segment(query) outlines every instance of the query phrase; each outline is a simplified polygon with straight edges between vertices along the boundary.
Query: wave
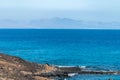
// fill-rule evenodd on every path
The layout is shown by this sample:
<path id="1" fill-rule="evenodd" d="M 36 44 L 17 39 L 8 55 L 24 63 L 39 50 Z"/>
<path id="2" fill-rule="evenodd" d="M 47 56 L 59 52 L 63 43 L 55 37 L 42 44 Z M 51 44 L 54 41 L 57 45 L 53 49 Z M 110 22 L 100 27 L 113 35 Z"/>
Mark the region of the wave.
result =
<path id="1" fill-rule="evenodd" d="M 56 67 L 64 69 L 62 68 L 67 69 L 73 70 L 76 69 L 83 71 L 87 71 L 90 72 L 88 71 L 93 72 L 91 71 L 96 72 L 101 72 L 105 73 L 114 72 L 112 73 L 116 74 L 120 71 L 119 70 L 115 70 L 111 68 L 111 70 L 109 67 L 109 69 L 104 66 L 103 67 L 99 66 L 56 66 Z M 70 76 L 76 75 L 78 73 L 70 73 Z"/>
<path id="2" fill-rule="evenodd" d="M 70 77 L 72 77 L 79 74 L 77 73 L 69 73 L 68 76 Z"/>

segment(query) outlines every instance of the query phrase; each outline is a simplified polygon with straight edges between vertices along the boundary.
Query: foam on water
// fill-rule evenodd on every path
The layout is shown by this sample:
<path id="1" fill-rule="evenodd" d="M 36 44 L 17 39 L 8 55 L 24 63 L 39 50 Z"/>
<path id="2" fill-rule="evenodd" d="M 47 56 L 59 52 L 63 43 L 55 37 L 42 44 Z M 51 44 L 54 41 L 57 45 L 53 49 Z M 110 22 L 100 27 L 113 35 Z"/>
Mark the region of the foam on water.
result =
<path id="1" fill-rule="evenodd" d="M 70 77 L 72 77 L 79 74 L 77 73 L 69 73 L 68 76 Z"/>

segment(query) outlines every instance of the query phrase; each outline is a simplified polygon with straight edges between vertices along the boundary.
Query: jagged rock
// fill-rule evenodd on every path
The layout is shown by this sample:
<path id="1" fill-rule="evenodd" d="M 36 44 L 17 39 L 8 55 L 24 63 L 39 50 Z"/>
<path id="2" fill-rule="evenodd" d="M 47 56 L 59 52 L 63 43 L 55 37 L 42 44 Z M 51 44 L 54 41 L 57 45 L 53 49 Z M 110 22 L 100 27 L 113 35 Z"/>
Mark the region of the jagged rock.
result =
<path id="1" fill-rule="evenodd" d="M 57 69 L 54 68 L 56 67 L 46 65 L 42 65 L 34 63 L 29 62 L 22 59 L 18 57 L 6 55 L 4 54 L 0 54 L 0 80 L 50 80 L 46 77 L 47 78 L 35 76 L 33 75 L 44 73 L 51 72 Z"/>
<path id="2" fill-rule="evenodd" d="M 87 70 L 83 69 L 78 66 L 74 67 L 64 67 L 52 66 L 47 64 L 43 65 L 29 62 L 22 59 L 18 57 L 6 55 L 4 54 L 0 54 L 0 80 L 53 80 L 57 78 L 66 78 L 72 75 L 74 74 L 72 73 L 83 74 L 120 74 L 120 72 L 118 71 L 95 71 Z"/>

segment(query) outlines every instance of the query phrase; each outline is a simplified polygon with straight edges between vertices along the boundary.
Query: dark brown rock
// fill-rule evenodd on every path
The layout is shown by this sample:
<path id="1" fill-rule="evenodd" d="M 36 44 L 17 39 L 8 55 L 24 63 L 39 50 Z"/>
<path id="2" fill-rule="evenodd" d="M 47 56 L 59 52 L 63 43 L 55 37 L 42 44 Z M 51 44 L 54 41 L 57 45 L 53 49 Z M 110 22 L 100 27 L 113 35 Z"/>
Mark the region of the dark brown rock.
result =
<path id="1" fill-rule="evenodd" d="M 42 78 L 41 76 L 36 78 L 34 75 L 38 75 L 38 74 L 51 72 L 55 70 L 56 70 L 55 67 L 50 66 L 46 65 L 42 65 L 34 63 L 29 62 L 22 59 L 18 57 L 6 55 L 4 54 L 0 54 L 0 80 L 44 80 L 43 76 Z M 47 80 L 46 77 L 45 80 Z"/>
<path id="2" fill-rule="evenodd" d="M 62 79 L 66 77 L 66 78 L 70 76 L 68 75 L 72 73 L 83 74 L 120 74 L 120 72 L 118 71 L 92 71 L 83 69 L 79 67 L 64 67 L 52 66 L 48 64 L 43 65 L 29 62 L 22 59 L 18 57 L 6 55 L 4 54 L 0 54 L 0 80 L 52 80 L 50 79 L 54 80 L 56 78 L 62 78 Z"/>

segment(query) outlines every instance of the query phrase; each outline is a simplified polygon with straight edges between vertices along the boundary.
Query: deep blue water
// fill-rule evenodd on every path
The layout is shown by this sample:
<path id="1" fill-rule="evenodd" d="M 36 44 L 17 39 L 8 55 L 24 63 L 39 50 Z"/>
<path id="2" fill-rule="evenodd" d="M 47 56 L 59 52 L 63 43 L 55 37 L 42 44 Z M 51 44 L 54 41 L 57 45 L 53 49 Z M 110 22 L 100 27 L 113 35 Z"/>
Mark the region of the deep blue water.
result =
<path id="1" fill-rule="evenodd" d="M 28 29 L 30 30 L 24 29 L 18 29 L 20 30 L 14 29 L 9 29 L 11 30 L 5 29 L 1 29 L 0 32 L 0 52 L 12 55 L 21 57 L 29 61 L 40 63 L 47 63 L 55 65 L 70 66 L 88 66 L 96 68 L 94 69 L 109 70 L 120 70 L 120 30 L 62 30 L 58 30 L 36 29 Z M 96 80 L 99 78 L 103 80 L 103 78 L 105 79 L 111 77 L 116 79 L 120 79 L 120 77 L 119 76 L 105 75 L 107 76 L 97 75 L 94 76 L 94 75 L 85 77 L 85 76 L 80 75 L 70 79 L 70 80 Z"/>

